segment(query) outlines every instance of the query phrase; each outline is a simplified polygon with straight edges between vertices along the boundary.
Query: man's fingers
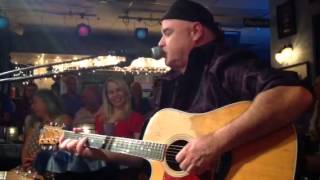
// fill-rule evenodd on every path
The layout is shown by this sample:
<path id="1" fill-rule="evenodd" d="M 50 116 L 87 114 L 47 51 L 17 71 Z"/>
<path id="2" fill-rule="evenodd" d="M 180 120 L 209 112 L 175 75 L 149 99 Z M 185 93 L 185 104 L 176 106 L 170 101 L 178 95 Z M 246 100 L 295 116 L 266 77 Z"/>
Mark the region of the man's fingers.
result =
<path id="1" fill-rule="evenodd" d="M 60 137 L 59 140 L 59 148 L 64 150 L 68 150 L 70 148 L 66 147 L 69 146 L 69 142 L 74 141 L 70 139 L 64 139 L 64 135 Z M 82 128 L 73 128 L 73 130 L 75 133 L 79 133 L 83 131 Z"/>
<path id="2" fill-rule="evenodd" d="M 60 144 L 59 143 L 59 148 L 63 150 L 69 151 L 70 152 L 75 153 L 76 148 L 78 141 L 78 140 L 67 139 L 65 140 Z"/>
<path id="3" fill-rule="evenodd" d="M 24 161 L 32 161 L 34 159 L 32 158 L 28 158 L 30 157 L 26 158 L 23 158 Z"/>
<path id="4" fill-rule="evenodd" d="M 179 165 L 180 169 L 184 170 L 185 172 L 187 170 L 190 165 L 190 160 L 187 158 L 185 158 Z"/>
<path id="5" fill-rule="evenodd" d="M 72 140 L 70 139 L 63 139 L 65 140 L 61 140 L 63 141 L 59 143 L 59 149 L 66 150 L 67 150 L 66 147 L 66 145 Z"/>
<path id="6" fill-rule="evenodd" d="M 187 167 L 185 171 L 189 174 L 194 174 L 194 168 L 192 167 L 194 167 L 191 163 L 191 165 Z"/>
<path id="7" fill-rule="evenodd" d="M 83 132 L 83 129 L 81 128 L 73 128 L 73 130 L 76 134 L 77 133 Z"/>
<path id="8" fill-rule="evenodd" d="M 59 139 L 59 144 L 61 144 L 64 140 L 64 135 L 62 135 Z"/>
<path id="9" fill-rule="evenodd" d="M 86 147 L 87 142 L 87 138 L 83 138 L 77 143 L 76 148 L 76 154 L 81 155 L 84 150 Z"/>
<path id="10" fill-rule="evenodd" d="M 75 153 L 76 148 L 78 141 L 79 140 L 72 140 L 66 145 L 66 149 L 71 152 L 74 153 Z"/>
<path id="11" fill-rule="evenodd" d="M 186 145 L 176 156 L 175 158 L 178 163 L 182 162 L 184 160 L 187 153 L 186 153 L 188 148 Z"/>

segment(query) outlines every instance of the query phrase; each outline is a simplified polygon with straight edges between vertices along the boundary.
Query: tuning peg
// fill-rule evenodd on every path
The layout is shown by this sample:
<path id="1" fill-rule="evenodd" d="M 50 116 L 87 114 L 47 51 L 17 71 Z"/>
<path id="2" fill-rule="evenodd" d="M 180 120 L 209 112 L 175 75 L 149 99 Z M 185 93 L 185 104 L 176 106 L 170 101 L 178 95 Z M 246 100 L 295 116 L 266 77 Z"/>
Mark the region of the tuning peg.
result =
<path id="1" fill-rule="evenodd" d="M 55 126 L 58 126 L 59 125 L 58 122 L 55 122 Z"/>
<path id="2" fill-rule="evenodd" d="M 52 126 L 54 125 L 53 122 L 50 122 L 49 125 Z"/>

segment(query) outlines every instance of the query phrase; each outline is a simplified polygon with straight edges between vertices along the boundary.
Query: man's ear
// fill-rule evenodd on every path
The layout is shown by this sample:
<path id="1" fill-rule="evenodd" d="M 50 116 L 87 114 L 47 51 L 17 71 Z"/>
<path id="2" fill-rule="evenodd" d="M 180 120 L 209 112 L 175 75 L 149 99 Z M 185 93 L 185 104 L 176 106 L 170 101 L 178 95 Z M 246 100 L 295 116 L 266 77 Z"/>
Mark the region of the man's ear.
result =
<path id="1" fill-rule="evenodd" d="M 191 30 L 192 38 L 195 42 L 198 42 L 201 38 L 203 36 L 204 30 L 203 25 L 201 23 L 197 22 L 195 22 L 192 26 L 192 32 Z"/>

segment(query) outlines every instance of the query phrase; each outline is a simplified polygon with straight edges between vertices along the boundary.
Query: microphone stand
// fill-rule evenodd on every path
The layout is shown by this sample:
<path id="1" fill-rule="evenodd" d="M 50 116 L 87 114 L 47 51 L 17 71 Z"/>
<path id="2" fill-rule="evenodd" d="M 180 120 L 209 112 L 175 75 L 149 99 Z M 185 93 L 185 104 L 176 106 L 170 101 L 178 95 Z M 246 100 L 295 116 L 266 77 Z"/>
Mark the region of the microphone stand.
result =
<path id="1" fill-rule="evenodd" d="M 1 73 L 0 72 L 0 77 L 3 76 L 10 74 L 16 73 L 17 72 L 31 70 L 44 67 L 48 67 L 56 65 L 65 64 L 69 63 L 76 62 L 88 59 L 90 59 L 95 58 L 100 56 L 94 55 L 96 56 L 91 56 L 78 59 L 61 62 L 58 62 L 46 64 L 36 66 L 32 66 L 24 68 L 17 69 L 8 71 Z"/>
<path id="2" fill-rule="evenodd" d="M 125 61 L 123 62 L 119 62 L 118 64 L 102 66 L 86 68 L 83 68 L 75 70 L 68 70 L 61 72 L 48 72 L 44 74 L 34 75 L 29 76 L 17 77 L 6 78 L 0 79 L 0 84 L 3 83 L 18 81 L 26 81 L 26 80 L 42 78 L 49 77 L 56 75 L 66 74 L 73 73 L 80 71 L 87 71 L 99 69 L 103 69 L 107 68 L 107 69 L 116 67 L 120 67 L 120 68 L 125 66 L 129 63 Z M 1 76 L 24 70 L 24 71 L 27 70 L 38 69 L 36 68 L 47 67 L 62 64 L 74 62 L 84 60 L 86 59 L 98 57 L 99 56 L 92 56 L 88 57 L 75 60 L 73 60 L 62 62 L 48 64 L 37 66 L 35 66 L 24 68 L 17 70 L 13 70 L 2 73 L 0 75 Z"/>

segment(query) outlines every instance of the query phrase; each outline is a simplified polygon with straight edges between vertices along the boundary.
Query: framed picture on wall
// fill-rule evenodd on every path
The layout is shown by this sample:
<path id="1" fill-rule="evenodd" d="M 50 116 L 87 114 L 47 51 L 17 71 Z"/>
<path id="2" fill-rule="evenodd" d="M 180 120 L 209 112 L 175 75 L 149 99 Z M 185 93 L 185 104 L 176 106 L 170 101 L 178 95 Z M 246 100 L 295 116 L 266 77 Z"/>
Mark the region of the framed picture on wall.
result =
<path id="1" fill-rule="evenodd" d="M 295 9 L 294 0 L 288 0 L 278 6 L 277 7 L 277 19 L 278 35 L 279 39 L 293 35 L 297 33 L 296 20 L 295 13 Z"/>

